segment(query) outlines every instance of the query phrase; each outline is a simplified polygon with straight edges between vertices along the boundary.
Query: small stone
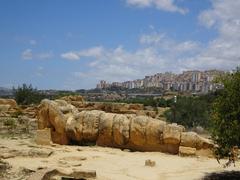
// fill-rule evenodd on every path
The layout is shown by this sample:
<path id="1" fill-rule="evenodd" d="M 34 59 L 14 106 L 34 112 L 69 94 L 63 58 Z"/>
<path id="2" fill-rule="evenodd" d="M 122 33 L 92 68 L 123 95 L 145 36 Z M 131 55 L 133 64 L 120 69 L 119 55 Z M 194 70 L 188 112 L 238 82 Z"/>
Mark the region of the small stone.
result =
<path id="1" fill-rule="evenodd" d="M 145 161 L 145 166 L 149 166 L 152 167 L 156 166 L 156 162 L 149 159 Z"/>

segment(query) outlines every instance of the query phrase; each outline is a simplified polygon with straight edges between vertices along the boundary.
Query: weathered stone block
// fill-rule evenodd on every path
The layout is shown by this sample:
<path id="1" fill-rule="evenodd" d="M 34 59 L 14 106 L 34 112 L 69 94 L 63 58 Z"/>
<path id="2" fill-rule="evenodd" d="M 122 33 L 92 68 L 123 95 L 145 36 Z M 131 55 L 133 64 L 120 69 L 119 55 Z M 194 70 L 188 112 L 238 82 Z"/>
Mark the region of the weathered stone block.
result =
<path id="1" fill-rule="evenodd" d="M 195 156 L 196 154 L 196 148 L 187 147 L 181 146 L 179 148 L 179 155 L 182 156 Z"/>
<path id="2" fill-rule="evenodd" d="M 182 130 L 182 128 L 174 124 L 168 124 L 170 125 L 166 125 L 163 132 L 163 138 L 164 144 L 178 144 L 180 143 L 180 139 Z"/>
<path id="3" fill-rule="evenodd" d="M 50 128 L 44 128 L 46 129 L 37 130 L 35 142 L 40 145 L 50 145 L 52 143 L 51 138 L 51 132 Z"/>

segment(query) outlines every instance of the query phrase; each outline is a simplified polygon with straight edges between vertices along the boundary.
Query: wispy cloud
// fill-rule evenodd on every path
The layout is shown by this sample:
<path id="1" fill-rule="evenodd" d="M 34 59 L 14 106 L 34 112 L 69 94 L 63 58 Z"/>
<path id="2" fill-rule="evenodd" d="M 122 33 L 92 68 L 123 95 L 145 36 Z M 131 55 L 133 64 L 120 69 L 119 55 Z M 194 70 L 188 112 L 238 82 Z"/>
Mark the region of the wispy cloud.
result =
<path id="1" fill-rule="evenodd" d="M 205 65 L 211 65 L 212 67 L 227 68 L 231 68 L 235 66 L 240 65 L 240 53 L 239 49 L 240 45 L 240 1 L 230 0 L 212 0 L 212 8 L 204 11 L 199 15 L 199 20 L 201 24 L 208 28 L 213 28 L 217 30 L 219 34 L 217 38 L 209 42 L 207 47 L 204 52 L 198 55 L 195 59 L 195 66 Z"/>
<path id="2" fill-rule="evenodd" d="M 182 14 L 186 14 L 188 11 L 188 9 L 177 6 L 175 0 L 126 0 L 127 4 L 131 6 L 134 6 L 142 8 L 150 7 L 154 7 L 160 10 L 171 12 L 177 12 Z"/>
<path id="3" fill-rule="evenodd" d="M 23 51 L 21 57 L 22 55 L 22 59 L 27 60 L 31 60 L 33 57 L 32 50 L 31 49 L 27 49 Z"/>
<path id="4" fill-rule="evenodd" d="M 61 54 L 61 56 L 63 59 L 72 60 L 79 60 L 80 58 L 78 54 L 79 53 L 73 52 L 69 52 Z"/>
<path id="5" fill-rule="evenodd" d="M 140 39 L 139 40 L 140 43 L 143 44 L 157 44 L 161 42 L 161 40 L 163 40 L 165 36 L 165 34 L 161 33 L 154 32 L 150 34 L 145 34 L 141 35 Z"/>
<path id="6" fill-rule="evenodd" d="M 82 72 L 73 72 L 73 79 L 82 83 L 94 85 L 98 80 L 103 79 L 110 81 L 125 81 L 127 80 L 141 78 L 148 74 L 153 74 L 159 72 L 171 71 L 178 72 L 185 70 L 197 69 L 201 70 L 212 69 L 230 70 L 240 65 L 240 53 L 239 49 L 240 45 L 240 2 L 231 0 L 212 0 L 212 6 L 211 8 L 200 13 L 199 18 L 199 22 L 204 26 L 208 28 L 213 28 L 218 32 L 218 36 L 214 39 L 204 44 L 200 42 L 189 39 L 182 41 L 175 40 L 175 39 L 168 36 L 167 33 L 162 33 L 155 30 L 155 28 L 150 28 L 152 32 L 143 34 L 139 37 L 139 47 L 135 50 L 129 50 L 120 45 L 120 46 L 113 48 L 109 48 L 101 46 L 92 47 L 76 51 L 71 51 L 63 54 L 72 53 L 76 56 L 76 59 L 87 58 L 88 66 L 84 73 Z M 144 6 L 151 6 L 148 0 L 146 0 Z"/>
<path id="7" fill-rule="evenodd" d="M 51 51 L 49 52 L 33 53 L 33 50 L 31 49 L 27 49 L 23 51 L 21 55 L 21 58 L 24 60 L 41 59 L 39 60 L 49 59 L 53 57 L 54 55 Z"/>
<path id="8" fill-rule="evenodd" d="M 84 49 L 79 51 L 75 51 L 74 56 L 76 55 L 76 59 L 79 59 L 85 57 L 89 58 L 87 62 L 89 67 L 87 71 L 83 73 L 81 72 L 75 72 L 74 77 L 83 79 L 87 77 L 89 79 L 93 78 L 94 80 L 99 79 L 105 79 L 109 81 L 121 81 L 138 78 L 144 75 L 164 71 L 169 71 L 169 69 L 175 69 L 177 72 L 182 67 L 181 62 L 178 63 L 177 59 L 180 59 L 186 56 L 186 54 L 192 54 L 201 51 L 200 43 L 196 42 L 190 41 L 177 42 L 167 36 L 157 32 L 153 32 L 149 34 L 145 34 L 141 35 L 139 39 L 140 43 L 140 48 L 134 51 L 130 51 L 126 49 L 121 45 L 115 48 L 105 48 L 97 46 L 98 47 L 92 47 L 88 49 Z M 64 55 L 73 53 L 71 52 L 64 53 Z"/>
<path id="9" fill-rule="evenodd" d="M 95 46 L 97 47 L 94 47 L 87 49 L 79 51 L 72 51 L 61 54 L 61 56 L 63 59 L 72 60 L 78 60 L 82 57 L 93 57 L 97 58 L 102 56 L 103 50 L 103 48 L 99 46 Z"/>

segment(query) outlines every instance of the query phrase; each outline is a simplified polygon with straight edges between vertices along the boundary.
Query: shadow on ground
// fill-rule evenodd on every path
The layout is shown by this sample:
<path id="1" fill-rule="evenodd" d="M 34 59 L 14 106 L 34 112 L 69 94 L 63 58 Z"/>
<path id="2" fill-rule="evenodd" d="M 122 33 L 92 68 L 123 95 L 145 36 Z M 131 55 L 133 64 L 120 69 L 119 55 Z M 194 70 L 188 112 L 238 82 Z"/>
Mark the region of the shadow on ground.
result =
<path id="1" fill-rule="evenodd" d="M 223 171 L 225 172 L 210 173 L 206 175 L 203 179 L 204 180 L 240 180 L 240 171 Z"/>

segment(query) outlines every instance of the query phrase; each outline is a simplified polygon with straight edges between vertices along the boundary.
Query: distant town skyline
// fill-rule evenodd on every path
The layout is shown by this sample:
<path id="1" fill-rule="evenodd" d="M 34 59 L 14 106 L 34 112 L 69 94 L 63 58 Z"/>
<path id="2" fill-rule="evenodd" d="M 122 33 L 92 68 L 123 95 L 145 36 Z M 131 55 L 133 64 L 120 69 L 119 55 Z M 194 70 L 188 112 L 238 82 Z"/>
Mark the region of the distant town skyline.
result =
<path id="1" fill-rule="evenodd" d="M 17 1 L 9 0 L 0 0 L 0 7 L 0 87 L 15 87 L 24 83 L 31 84 L 39 89 L 61 89 L 70 90 L 95 88 L 96 84 L 101 80 L 105 80 L 109 82 L 122 82 L 141 78 L 148 75 L 169 71 L 175 73 L 190 70 L 207 70 L 212 69 L 225 70 L 231 70 L 240 65 L 240 1 L 232 0 L 145 0 L 117 0 L 104 2 L 96 0 L 88 1 L 68 0 L 21 0 Z"/>
<path id="2" fill-rule="evenodd" d="M 189 71 L 183 71 L 183 72 L 179 74 L 175 74 L 171 72 L 159 73 L 152 75 L 145 76 L 144 78 L 140 79 L 136 79 L 131 81 L 117 82 L 108 82 L 104 80 L 101 80 L 96 86 L 97 89 L 104 89 L 116 87 L 123 88 L 132 89 L 137 88 L 148 88 L 153 87 L 163 89 L 161 90 L 166 91 L 191 92 L 206 93 L 217 90 L 217 89 L 222 88 L 223 88 L 222 84 L 221 84 L 214 82 L 215 78 L 225 73 L 224 71 L 214 70 L 198 71 L 200 70 L 193 70 Z"/>

